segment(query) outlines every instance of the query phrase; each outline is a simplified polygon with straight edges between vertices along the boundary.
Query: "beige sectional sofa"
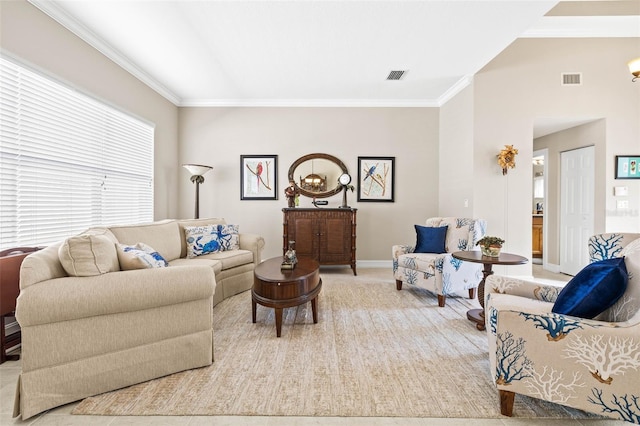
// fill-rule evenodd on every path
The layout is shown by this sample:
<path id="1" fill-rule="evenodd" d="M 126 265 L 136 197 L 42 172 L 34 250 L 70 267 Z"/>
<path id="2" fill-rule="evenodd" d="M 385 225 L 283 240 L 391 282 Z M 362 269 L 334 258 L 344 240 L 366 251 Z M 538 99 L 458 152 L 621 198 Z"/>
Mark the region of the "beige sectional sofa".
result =
<path id="1" fill-rule="evenodd" d="M 239 249 L 207 254 L 193 258 L 186 258 L 185 226 L 194 226 L 225 223 L 224 219 L 168 220 L 147 224 L 93 228 L 64 242 L 50 246 L 25 258 L 21 268 L 20 293 L 15 314 L 22 330 L 22 369 L 15 398 L 14 415 L 26 419 L 48 409 L 94 395 L 184 370 L 208 365 L 213 362 L 212 308 L 225 298 L 252 288 L 254 267 L 259 263 L 264 241 L 259 235 L 238 233 Z M 119 270 L 123 260 L 114 247 L 139 244 L 150 246 L 168 262 L 168 267 L 145 269 Z"/>

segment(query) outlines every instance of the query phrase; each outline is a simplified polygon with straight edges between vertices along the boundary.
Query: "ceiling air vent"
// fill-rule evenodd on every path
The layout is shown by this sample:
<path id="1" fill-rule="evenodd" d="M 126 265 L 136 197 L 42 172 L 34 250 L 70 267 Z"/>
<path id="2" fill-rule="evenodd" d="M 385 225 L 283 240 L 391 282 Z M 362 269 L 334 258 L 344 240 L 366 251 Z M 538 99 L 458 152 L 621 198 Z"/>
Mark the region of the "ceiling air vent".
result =
<path id="1" fill-rule="evenodd" d="M 561 84 L 564 86 L 582 85 L 581 79 L 582 75 L 581 73 L 562 73 L 561 76 L 562 76 L 562 80 Z"/>
<path id="2" fill-rule="evenodd" d="M 389 80 L 399 80 L 409 71 L 405 70 L 395 70 L 390 72 L 386 79 Z"/>

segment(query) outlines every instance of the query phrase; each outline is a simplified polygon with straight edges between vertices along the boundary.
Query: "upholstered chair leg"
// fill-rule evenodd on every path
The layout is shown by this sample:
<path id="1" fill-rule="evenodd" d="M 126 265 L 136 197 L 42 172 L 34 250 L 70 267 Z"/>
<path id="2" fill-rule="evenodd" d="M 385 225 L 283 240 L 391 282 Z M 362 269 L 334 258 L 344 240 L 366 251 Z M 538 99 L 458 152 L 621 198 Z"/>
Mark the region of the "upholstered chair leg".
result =
<path id="1" fill-rule="evenodd" d="M 476 288 L 470 288 L 469 291 L 469 299 L 475 299 L 476 295 Z"/>
<path id="2" fill-rule="evenodd" d="M 402 281 L 400 280 L 396 280 L 396 286 L 397 290 L 401 290 L 402 288 Z"/>
<path id="3" fill-rule="evenodd" d="M 503 390 L 499 390 L 500 406 L 501 414 L 507 416 L 512 417 L 513 409 L 515 393 L 510 391 Z"/>
<path id="4" fill-rule="evenodd" d="M 443 307 L 445 306 L 446 296 L 444 295 L 437 295 L 438 299 L 438 303 L 439 307 Z"/>

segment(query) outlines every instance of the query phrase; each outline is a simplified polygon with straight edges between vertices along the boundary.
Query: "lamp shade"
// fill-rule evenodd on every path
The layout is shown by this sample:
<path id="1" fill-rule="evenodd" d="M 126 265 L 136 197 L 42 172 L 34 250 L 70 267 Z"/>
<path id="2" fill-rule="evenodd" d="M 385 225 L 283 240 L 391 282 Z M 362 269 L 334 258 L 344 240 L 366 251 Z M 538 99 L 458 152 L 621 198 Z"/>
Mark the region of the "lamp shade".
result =
<path id="1" fill-rule="evenodd" d="M 634 74 L 634 79 L 640 77 L 640 57 L 639 57 L 628 62 L 628 67 L 633 76 Z"/>
<path id="2" fill-rule="evenodd" d="M 193 164 L 183 164 L 183 167 L 188 170 L 191 174 L 193 176 L 201 176 L 205 174 L 207 172 L 212 169 L 212 167 L 203 165 Z"/>

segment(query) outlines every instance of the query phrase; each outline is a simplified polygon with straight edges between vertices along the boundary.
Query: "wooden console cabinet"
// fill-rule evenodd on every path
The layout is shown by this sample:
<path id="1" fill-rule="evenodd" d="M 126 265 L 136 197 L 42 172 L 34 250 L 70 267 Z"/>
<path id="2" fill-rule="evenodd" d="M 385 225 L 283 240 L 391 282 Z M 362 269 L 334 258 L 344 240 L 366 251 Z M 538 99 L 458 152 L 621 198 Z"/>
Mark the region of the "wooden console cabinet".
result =
<path id="1" fill-rule="evenodd" d="M 354 275 L 357 275 L 356 268 L 356 215 L 357 209 L 345 208 L 283 208 L 283 254 L 287 251 L 289 241 L 295 241 L 295 249 L 298 257 L 310 257 L 318 261 L 320 265 L 350 265 Z"/>

